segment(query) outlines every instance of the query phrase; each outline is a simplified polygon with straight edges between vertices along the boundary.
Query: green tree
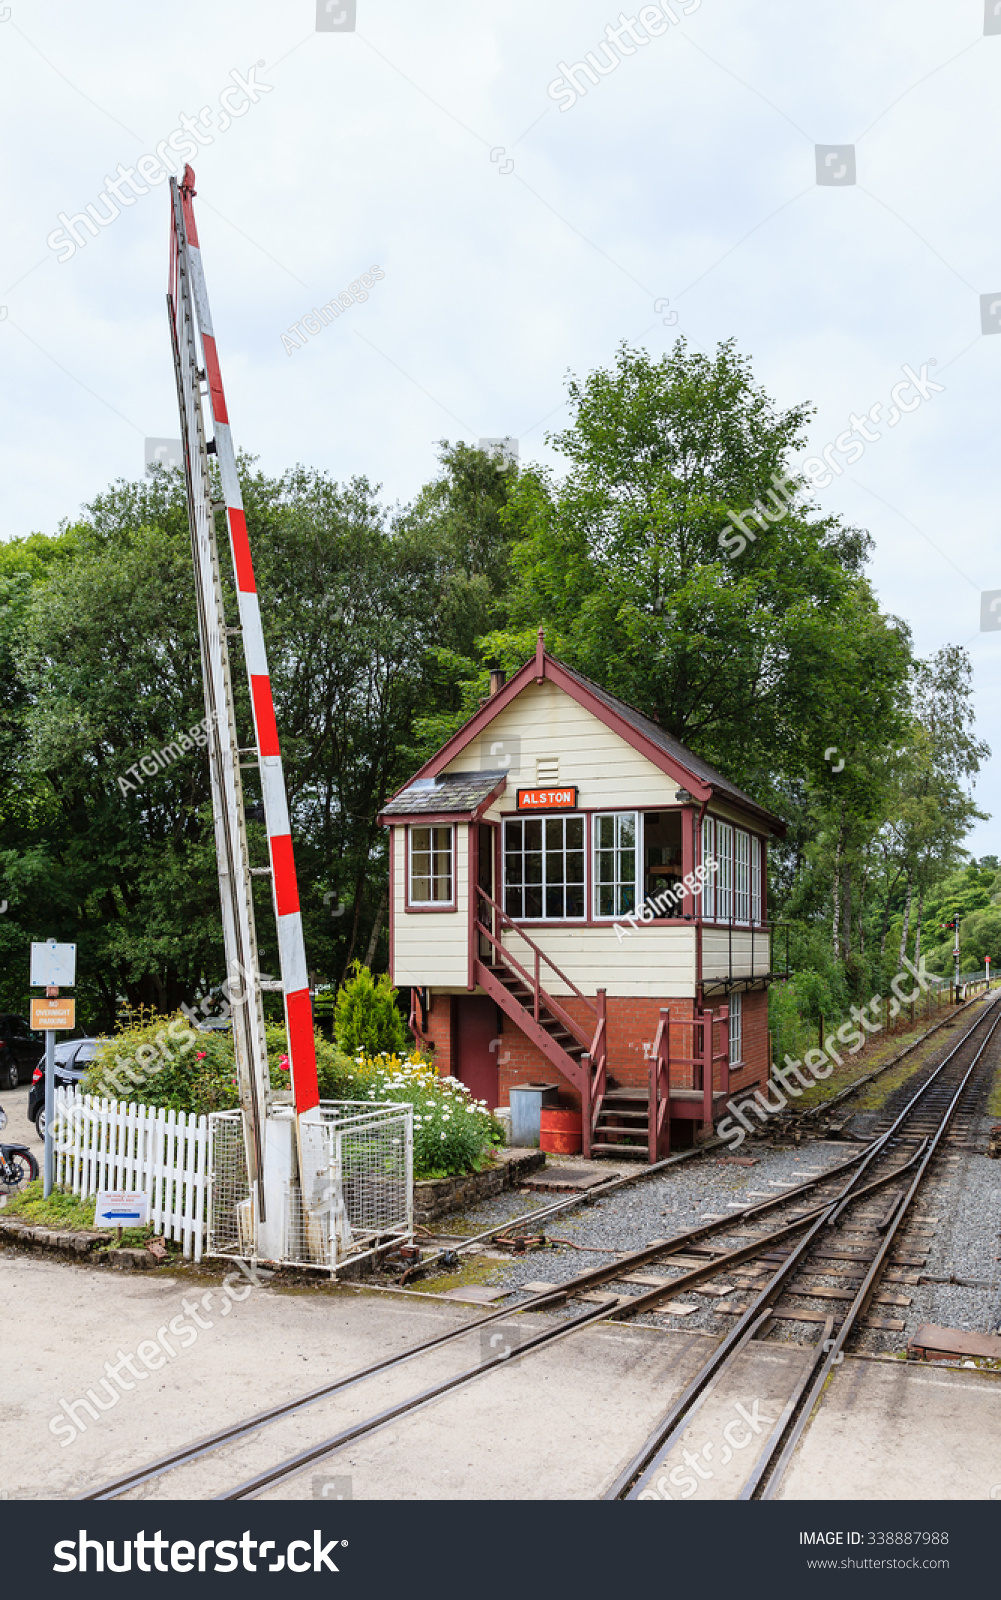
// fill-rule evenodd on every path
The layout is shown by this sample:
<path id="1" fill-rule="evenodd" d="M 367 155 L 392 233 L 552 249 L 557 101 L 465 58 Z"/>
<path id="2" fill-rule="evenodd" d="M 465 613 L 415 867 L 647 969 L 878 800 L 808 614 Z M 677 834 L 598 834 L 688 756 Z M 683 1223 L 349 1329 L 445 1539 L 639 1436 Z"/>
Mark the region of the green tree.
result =
<path id="1" fill-rule="evenodd" d="M 550 440 L 568 463 L 564 477 L 533 468 L 521 472 L 505 513 L 520 533 L 513 554 L 516 582 L 511 599 L 512 626 L 486 639 L 485 648 L 509 666 L 524 659 L 541 622 L 552 650 L 643 711 L 765 801 L 781 799 L 781 779 L 821 774 L 827 747 L 844 743 L 840 706 L 864 700 L 869 722 L 889 715 L 910 655 L 905 627 L 881 614 L 862 572 L 868 536 L 815 513 L 788 461 L 802 442 L 809 409 L 801 404 L 781 413 L 753 380 L 749 362 L 727 342 L 712 357 L 694 353 L 681 341 L 659 361 L 623 346 L 613 367 L 568 384 L 575 413 L 570 427 Z M 763 526 L 756 533 L 750 519 L 757 504 Z M 733 533 L 742 521 L 750 536 Z"/>
<path id="2" fill-rule="evenodd" d="M 347 978 L 338 993 L 334 1010 L 334 1028 L 337 1045 L 352 1058 L 360 1052 L 368 1056 L 402 1051 L 406 1041 L 404 1023 L 396 1004 L 397 991 L 393 988 L 386 973 L 376 977 L 359 961 L 355 961 Z"/>

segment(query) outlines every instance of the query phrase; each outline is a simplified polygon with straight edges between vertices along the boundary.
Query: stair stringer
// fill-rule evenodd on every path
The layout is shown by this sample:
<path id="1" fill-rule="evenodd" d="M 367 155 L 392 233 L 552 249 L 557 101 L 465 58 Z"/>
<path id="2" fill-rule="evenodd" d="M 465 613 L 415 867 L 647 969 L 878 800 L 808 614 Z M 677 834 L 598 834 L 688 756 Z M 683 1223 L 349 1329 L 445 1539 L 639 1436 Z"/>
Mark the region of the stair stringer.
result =
<path id="1" fill-rule="evenodd" d="M 576 1088 L 584 1104 L 588 1103 L 589 1086 L 585 1069 L 568 1054 L 535 1019 L 531 1012 L 519 1002 L 484 963 L 477 959 L 474 964 L 474 980 L 501 1008 L 505 1013 L 542 1052 L 550 1063 Z"/>

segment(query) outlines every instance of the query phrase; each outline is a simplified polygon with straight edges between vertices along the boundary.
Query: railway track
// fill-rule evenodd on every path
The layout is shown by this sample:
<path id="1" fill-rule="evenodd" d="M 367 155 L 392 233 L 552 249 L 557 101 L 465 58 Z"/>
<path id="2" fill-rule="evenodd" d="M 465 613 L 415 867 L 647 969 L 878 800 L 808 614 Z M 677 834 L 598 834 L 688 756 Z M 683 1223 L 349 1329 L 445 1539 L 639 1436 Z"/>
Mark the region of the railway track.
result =
<path id="1" fill-rule="evenodd" d="M 671 1310 L 679 1295 L 711 1291 L 717 1298 L 751 1289 L 751 1304 L 740 1308 L 737 1322 L 604 1497 L 614 1499 L 649 1498 L 662 1461 L 732 1365 L 786 1304 L 808 1321 L 817 1321 L 816 1301 L 823 1301 L 823 1331 L 759 1461 L 746 1497 L 768 1497 L 777 1487 L 814 1402 L 851 1331 L 862 1323 L 884 1280 L 897 1282 L 910 1261 L 896 1244 L 922 1181 L 936 1155 L 1000 1019 L 997 1000 L 967 1030 L 938 1066 L 922 1069 L 906 1103 L 877 1138 L 828 1170 L 758 1203 L 593 1267 L 558 1285 L 543 1287 L 529 1302 L 490 1313 L 218 1431 L 79 1496 L 84 1500 L 108 1500 L 148 1493 L 151 1485 L 169 1490 L 170 1497 L 185 1498 L 186 1473 L 207 1459 L 238 1473 L 241 1451 L 257 1456 L 268 1432 L 323 1407 L 352 1390 L 374 1385 L 409 1364 L 528 1310 L 564 1312 L 508 1354 L 479 1362 L 369 1412 L 291 1454 L 283 1455 L 213 1498 L 244 1501 L 283 1484 L 346 1445 L 410 1414 L 513 1359 L 520 1360 L 598 1321 Z M 834 1288 L 810 1280 L 840 1274 Z"/>
<path id="2" fill-rule="evenodd" d="M 746 1500 L 776 1498 L 797 1446 L 829 1378 L 877 1294 L 898 1242 L 910 1220 L 922 1185 L 944 1144 L 1001 1020 L 995 1000 L 937 1066 L 921 1069 L 919 1086 L 909 1083 L 903 1108 L 884 1116 L 885 1128 L 867 1149 L 865 1159 L 837 1199 L 785 1255 L 771 1279 L 741 1311 L 735 1326 L 681 1394 L 603 1498 L 610 1499 L 673 1498 L 665 1469 L 671 1454 L 698 1413 L 726 1379 L 756 1336 L 764 1332 L 783 1292 L 797 1305 L 832 1294 L 846 1305 L 842 1315 L 828 1314 L 822 1331 L 737 1497 Z M 815 1284 L 812 1279 L 829 1276 L 833 1259 L 858 1263 L 849 1290 Z M 864 1209 L 877 1189 L 881 1189 L 887 1206 L 882 1215 L 867 1214 Z M 848 1249 L 831 1241 L 844 1241 L 851 1228 L 863 1242 Z"/>

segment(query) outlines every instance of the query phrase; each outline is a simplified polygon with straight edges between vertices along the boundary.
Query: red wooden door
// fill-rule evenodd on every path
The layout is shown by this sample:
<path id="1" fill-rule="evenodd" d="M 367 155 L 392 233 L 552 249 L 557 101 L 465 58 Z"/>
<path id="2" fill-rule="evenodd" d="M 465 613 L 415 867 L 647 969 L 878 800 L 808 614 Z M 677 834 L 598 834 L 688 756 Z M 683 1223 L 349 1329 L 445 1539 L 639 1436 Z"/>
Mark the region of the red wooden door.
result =
<path id="1" fill-rule="evenodd" d="M 491 1111 L 498 1105 L 499 1087 L 499 1071 L 498 1062 L 500 1046 L 497 1025 L 497 1006 L 488 996 L 463 995 L 454 997 L 455 1010 L 453 1020 L 455 1047 L 454 1053 L 457 1063 L 456 1075 L 476 1100 L 484 1100 Z"/>

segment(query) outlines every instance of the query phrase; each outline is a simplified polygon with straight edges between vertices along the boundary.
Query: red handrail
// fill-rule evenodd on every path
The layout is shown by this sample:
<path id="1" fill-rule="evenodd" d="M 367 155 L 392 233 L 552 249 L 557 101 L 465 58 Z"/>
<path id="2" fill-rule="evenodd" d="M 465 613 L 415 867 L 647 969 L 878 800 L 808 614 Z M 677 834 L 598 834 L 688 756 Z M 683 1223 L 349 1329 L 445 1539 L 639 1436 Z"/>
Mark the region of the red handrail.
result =
<path id="1" fill-rule="evenodd" d="M 562 1022 L 582 1046 L 587 1045 L 587 1037 L 579 1024 L 539 985 L 537 963 L 535 979 L 499 941 L 492 932 L 480 921 L 475 925 L 478 932 L 482 933 L 507 964 L 523 977 L 534 996 L 534 1021 L 539 1022 L 540 999 L 556 1019 Z"/>
<path id="2" fill-rule="evenodd" d="M 537 973 L 539 961 L 544 961 L 558 977 L 587 1008 L 597 1020 L 599 1014 L 597 1009 L 567 976 L 525 932 L 523 928 L 504 911 L 481 886 L 477 885 L 477 892 L 492 908 L 501 921 L 522 937 L 534 953 Z M 537 975 L 534 984 L 538 985 Z"/>

